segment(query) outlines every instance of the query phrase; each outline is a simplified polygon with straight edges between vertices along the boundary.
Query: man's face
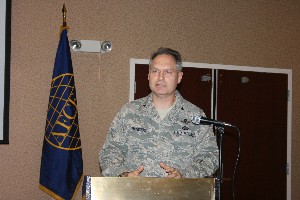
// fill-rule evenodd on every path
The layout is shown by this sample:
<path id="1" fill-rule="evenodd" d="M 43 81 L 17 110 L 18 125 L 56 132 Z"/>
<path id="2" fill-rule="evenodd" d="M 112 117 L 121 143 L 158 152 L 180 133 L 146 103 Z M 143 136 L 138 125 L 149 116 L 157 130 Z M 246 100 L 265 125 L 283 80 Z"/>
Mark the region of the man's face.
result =
<path id="1" fill-rule="evenodd" d="M 151 90 L 155 95 L 159 96 L 163 96 L 174 95 L 177 86 L 181 81 L 183 74 L 183 73 L 177 71 L 175 59 L 170 55 L 163 55 L 165 54 L 156 56 L 151 65 L 149 69 L 148 79 L 149 81 L 149 86 Z"/>

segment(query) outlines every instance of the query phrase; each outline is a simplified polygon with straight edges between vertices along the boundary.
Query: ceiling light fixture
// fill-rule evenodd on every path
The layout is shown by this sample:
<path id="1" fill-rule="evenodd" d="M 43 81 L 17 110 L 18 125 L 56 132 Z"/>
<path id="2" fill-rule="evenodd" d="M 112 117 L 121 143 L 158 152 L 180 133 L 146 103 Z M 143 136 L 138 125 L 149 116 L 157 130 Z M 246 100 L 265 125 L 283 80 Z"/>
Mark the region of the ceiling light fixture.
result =
<path id="1" fill-rule="evenodd" d="M 112 49 L 112 43 L 109 41 L 104 41 L 86 40 L 71 40 L 69 44 L 71 49 L 74 51 L 84 52 L 97 53 L 106 53 L 111 51 Z"/>

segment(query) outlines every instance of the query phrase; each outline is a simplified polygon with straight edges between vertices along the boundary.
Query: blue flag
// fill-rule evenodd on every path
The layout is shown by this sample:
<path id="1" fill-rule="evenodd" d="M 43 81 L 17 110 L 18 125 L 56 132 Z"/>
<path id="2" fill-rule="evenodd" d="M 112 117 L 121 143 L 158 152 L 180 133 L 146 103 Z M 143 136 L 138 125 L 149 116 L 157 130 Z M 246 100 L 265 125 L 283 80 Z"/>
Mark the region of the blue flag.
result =
<path id="1" fill-rule="evenodd" d="M 78 120 L 77 102 L 74 77 L 70 49 L 67 34 L 67 29 L 62 31 L 57 51 L 54 67 L 50 93 L 44 139 L 42 153 L 40 175 L 40 189 L 47 193 L 55 199 L 74 199 L 77 191 L 82 181 L 83 175 L 83 165 L 81 144 Z"/>

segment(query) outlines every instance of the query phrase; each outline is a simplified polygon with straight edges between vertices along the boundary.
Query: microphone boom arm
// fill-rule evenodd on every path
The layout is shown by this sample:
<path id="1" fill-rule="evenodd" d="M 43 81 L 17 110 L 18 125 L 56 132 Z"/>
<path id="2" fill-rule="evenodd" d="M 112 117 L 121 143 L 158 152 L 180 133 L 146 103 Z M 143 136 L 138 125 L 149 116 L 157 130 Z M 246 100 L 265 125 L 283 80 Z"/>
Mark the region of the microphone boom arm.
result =
<path id="1" fill-rule="evenodd" d="M 225 122 L 215 120 L 200 116 L 193 116 L 192 119 L 192 123 L 196 124 L 197 125 L 202 124 L 206 125 L 210 125 L 212 124 L 216 126 L 222 126 L 220 127 L 227 126 L 233 127 L 234 126 L 230 124 Z"/>

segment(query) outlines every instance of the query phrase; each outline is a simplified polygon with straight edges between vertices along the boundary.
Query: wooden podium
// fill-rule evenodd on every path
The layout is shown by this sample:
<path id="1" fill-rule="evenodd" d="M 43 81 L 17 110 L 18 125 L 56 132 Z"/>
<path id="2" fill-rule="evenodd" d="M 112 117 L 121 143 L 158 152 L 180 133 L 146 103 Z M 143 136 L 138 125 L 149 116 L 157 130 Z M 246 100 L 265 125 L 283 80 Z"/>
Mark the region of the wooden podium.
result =
<path id="1" fill-rule="evenodd" d="M 162 199 L 167 200 L 184 200 L 182 199 L 191 200 L 215 200 L 215 178 L 184 178 L 180 179 L 168 178 L 147 178 L 143 177 L 131 178 L 125 177 L 97 177 L 85 176 L 82 192 L 83 192 L 83 200 L 138 200 L 142 199 L 147 200 L 151 200 L 155 199 L 160 200 Z"/>

